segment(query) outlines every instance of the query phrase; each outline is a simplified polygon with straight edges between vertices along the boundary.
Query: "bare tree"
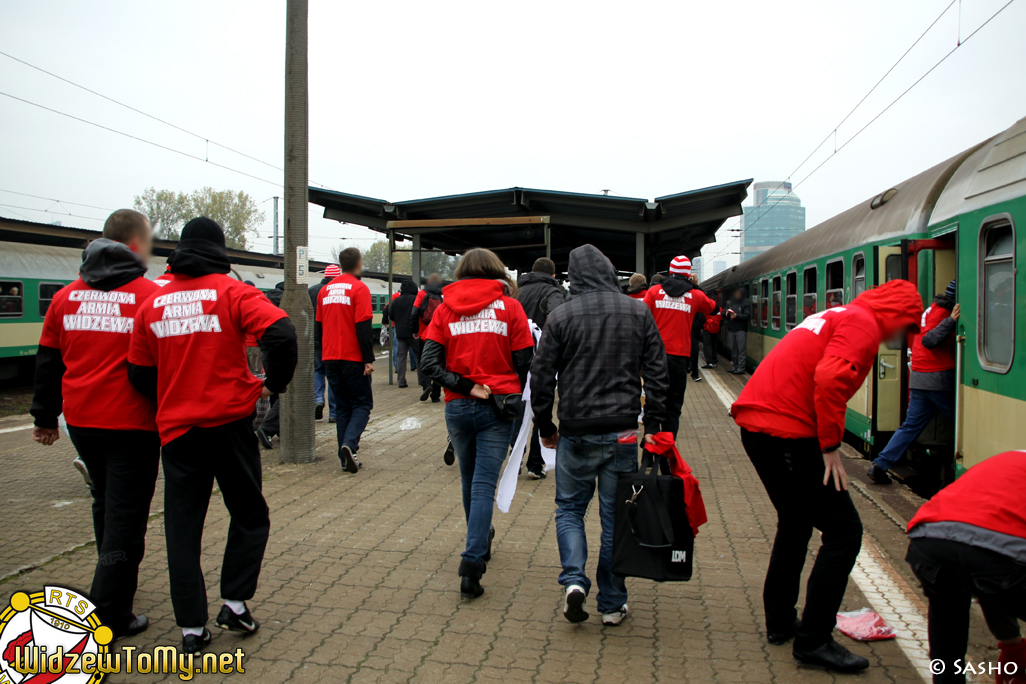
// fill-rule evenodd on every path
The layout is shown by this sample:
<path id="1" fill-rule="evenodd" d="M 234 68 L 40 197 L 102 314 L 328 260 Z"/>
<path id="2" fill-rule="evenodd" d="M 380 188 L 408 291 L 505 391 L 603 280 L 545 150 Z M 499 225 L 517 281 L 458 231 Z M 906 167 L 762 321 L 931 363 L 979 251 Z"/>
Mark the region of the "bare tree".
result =
<path id="1" fill-rule="evenodd" d="M 307 249 L 309 244 L 308 215 L 308 0 L 287 0 L 286 19 L 285 118 L 284 258 L 285 262 L 285 288 L 282 305 L 296 327 L 299 350 L 296 372 L 288 391 L 281 396 L 281 431 L 282 459 L 287 462 L 302 463 L 314 461 L 315 455 L 315 435 L 313 389 L 313 336 L 314 318 L 305 275 L 299 272 L 298 251 Z"/>

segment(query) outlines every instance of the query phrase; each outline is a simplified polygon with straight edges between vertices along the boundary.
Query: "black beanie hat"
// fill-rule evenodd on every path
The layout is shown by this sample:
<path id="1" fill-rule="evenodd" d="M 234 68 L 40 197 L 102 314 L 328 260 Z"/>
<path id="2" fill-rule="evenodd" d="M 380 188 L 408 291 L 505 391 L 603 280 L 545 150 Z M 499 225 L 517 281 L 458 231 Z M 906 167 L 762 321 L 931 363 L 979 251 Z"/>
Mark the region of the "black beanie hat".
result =
<path id="1" fill-rule="evenodd" d="M 204 240 L 213 243 L 223 249 L 227 248 L 223 229 L 213 220 L 205 216 L 202 216 L 191 220 L 186 224 L 182 230 L 181 235 L 181 240 Z"/>

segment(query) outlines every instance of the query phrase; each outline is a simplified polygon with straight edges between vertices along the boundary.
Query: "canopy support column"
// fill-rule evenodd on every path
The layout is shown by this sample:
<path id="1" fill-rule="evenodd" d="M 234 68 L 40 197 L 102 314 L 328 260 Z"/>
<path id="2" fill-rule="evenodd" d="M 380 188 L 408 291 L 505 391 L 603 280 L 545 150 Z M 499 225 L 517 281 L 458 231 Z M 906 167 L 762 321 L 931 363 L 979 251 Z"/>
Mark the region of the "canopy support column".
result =
<path id="1" fill-rule="evenodd" d="M 636 257 L 635 272 L 647 275 L 645 269 L 645 234 L 637 231 L 636 236 Z"/>
<path id="2" fill-rule="evenodd" d="M 413 244 L 411 256 L 411 272 L 414 283 L 419 289 L 422 278 L 422 236 L 415 233 L 412 237 Z"/>

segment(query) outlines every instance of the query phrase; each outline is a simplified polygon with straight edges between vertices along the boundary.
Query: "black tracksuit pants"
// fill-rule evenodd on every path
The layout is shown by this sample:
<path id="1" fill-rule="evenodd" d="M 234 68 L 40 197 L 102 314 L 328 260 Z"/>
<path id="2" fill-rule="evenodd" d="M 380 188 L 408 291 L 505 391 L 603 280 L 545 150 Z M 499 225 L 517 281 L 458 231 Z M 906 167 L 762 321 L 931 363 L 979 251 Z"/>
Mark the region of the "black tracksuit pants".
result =
<path id="1" fill-rule="evenodd" d="M 92 481 L 92 513 L 98 553 L 98 560 L 89 596 L 96 605 L 99 618 L 117 634 L 125 630 L 133 617 L 133 602 L 138 582 L 138 569 L 145 552 L 145 538 L 148 517 L 158 471 L 160 441 L 157 432 L 97 429 L 68 426 L 68 430 L 73 444 L 87 467 Z"/>
<path id="2" fill-rule="evenodd" d="M 663 429 L 672 433 L 676 439 L 679 428 L 680 420 L 691 362 L 689 357 L 672 355 L 667 354 L 667 359 L 669 382 L 667 401 L 667 418 L 663 425 Z"/>
<path id="3" fill-rule="evenodd" d="M 177 625 L 184 627 L 201 627 L 208 621 L 207 598 L 201 562 L 201 546 L 204 523 L 215 478 L 231 517 L 221 574 L 221 598 L 242 601 L 252 598 L 255 592 L 270 527 L 268 507 L 262 494 L 262 470 L 257 438 L 250 426 L 251 417 L 212 428 L 195 427 L 163 447 L 162 459 L 165 479 L 165 523 L 171 595 Z"/>
<path id="4" fill-rule="evenodd" d="M 765 580 L 763 597 L 768 632 L 788 632 L 797 617 L 796 605 L 799 595 L 801 575 L 813 529 L 819 529 L 822 534 L 822 545 L 818 553 L 807 584 L 805 607 L 794 643 L 795 650 L 812 650 L 829 641 L 844 594 L 850 573 L 860 549 L 863 526 L 847 490 L 837 491 L 832 480 L 824 487 L 823 482 L 825 467 L 817 438 L 783 439 L 741 429 L 742 442 L 778 514 L 777 531 Z"/>
<path id="5" fill-rule="evenodd" d="M 931 660 L 944 661 L 944 671 L 933 676 L 934 684 L 965 683 L 965 674 L 956 674 L 956 660 L 965 660 L 969 634 L 971 599 L 977 598 L 990 631 L 1000 642 L 1021 636 L 1017 618 L 1026 620 L 1026 566 L 1002 554 L 954 541 L 926 538 L 914 538 L 910 542 L 906 560 L 920 581 L 929 600 L 928 627 Z"/>
<path id="6" fill-rule="evenodd" d="M 689 358 L 689 368 L 691 377 L 697 379 L 699 376 L 700 352 L 700 346 L 703 332 L 701 327 L 693 327 L 691 333 L 691 354 Z"/>
<path id="7" fill-rule="evenodd" d="M 716 365 L 718 361 L 718 355 L 716 345 L 716 339 L 719 335 L 703 330 L 702 336 L 703 340 L 704 354 L 707 365 Z M 697 357 L 697 349 L 693 348 L 692 354 Z"/>

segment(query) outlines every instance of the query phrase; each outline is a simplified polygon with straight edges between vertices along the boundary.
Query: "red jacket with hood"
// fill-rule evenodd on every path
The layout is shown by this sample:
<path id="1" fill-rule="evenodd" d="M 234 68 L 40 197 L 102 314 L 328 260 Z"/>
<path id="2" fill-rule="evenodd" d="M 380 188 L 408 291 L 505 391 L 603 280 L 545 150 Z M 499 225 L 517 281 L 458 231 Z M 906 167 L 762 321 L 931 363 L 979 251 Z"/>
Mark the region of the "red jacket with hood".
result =
<path id="1" fill-rule="evenodd" d="M 894 280 L 863 293 L 848 305 L 835 307 L 809 316 L 781 340 L 760 364 L 732 407 L 731 413 L 738 425 L 747 430 L 789 439 L 817 437 L 824 452 L 839 446 L 844 436 L 846 404 L 862 384 L 872 367 L 881 342 L 906 327 L 917 325 L 923 310 L 918 289 L 908 281 Z"/>
<path id="2" fill-rule="evenodd" d="M 468 278 L 444 287 L 443 303 L 434 311 L 431 322 L 424 335 L 425 340 L 439 343 L 445 350 L 445 370 L 458 375 L 466 382 L 489 386 L 493 394 L 521 393 L 521 380 L 513 361 L 513 352 L 534 347 L 534 341 L 526 315 L 520 303 L 505 293 L 503 283 L 497 280 Z M 463 392 L 458 391 L 449 383 L 442 383 L 446 388 L 446 402 L 467 397 L 470 388 L 462 387 Z"/>

